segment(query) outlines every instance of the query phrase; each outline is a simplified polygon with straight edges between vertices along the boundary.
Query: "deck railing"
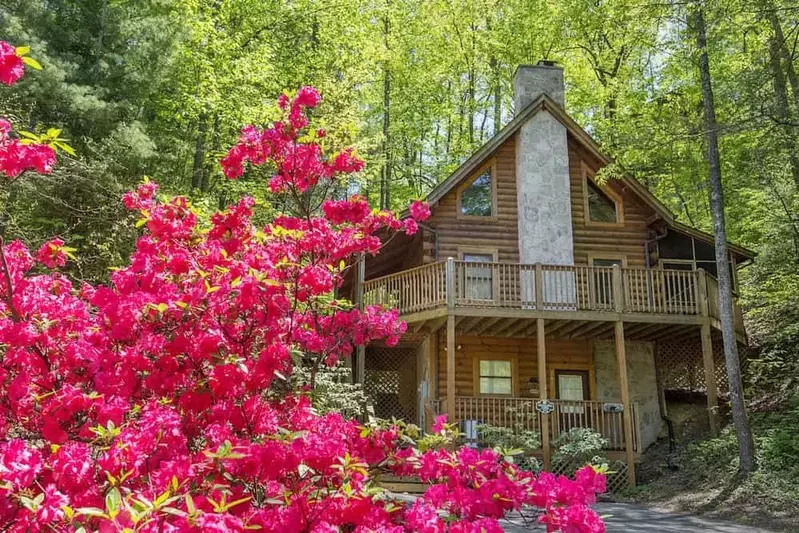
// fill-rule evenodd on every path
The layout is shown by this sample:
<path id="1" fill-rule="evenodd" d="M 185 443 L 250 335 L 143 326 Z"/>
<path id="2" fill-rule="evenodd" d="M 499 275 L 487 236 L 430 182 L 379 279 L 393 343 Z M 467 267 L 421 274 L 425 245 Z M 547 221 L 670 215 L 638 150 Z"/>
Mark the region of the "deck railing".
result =
<path id="1" fill-rule="evenodd" d="M 398 308 L 401 314 L 408 314 L 448 305 L 467 307 L 492 307 L 510 309 L 535 309 L 569 311 L 613 311 L 617 312 L 695 315 L 700 313 L 699 282 L 699 271 L 551 265 L 533 265 L 510 263 L 453 261 L 435 263 L 364 282 L 364 304 L 382 304 Z M 712 292 L 714 285 L 709 282 L 708 287 L 711 315 L 717 300 L 717 293 Z"/>
<path id="2" fill-rule="evenodd" d="M 465 439 L 471 442 L 480 443 L 481 439 L 479 427 L 482 424 L 508 428 L 518 431 L 534 431 L 540 434 L 542 417 L 549 417 L 550 437 L 553 441 L 572 428 L 590 428 L 601 434 L 608 441 L 607 450 L 624 450 L 625 446 L 623 415 L 620 404 L 595 401 L 582 401 L 550 400 L 554 409 L 550 414 L 542 414 L 535 409 L 536 399 L 530 398 L 502 397 L 455 397 L 455 412 L 452 419 L 460 423 Z M 633 423 L 633 447 L 636 452 L 640 451 L 640 442 L 637 406 L 634 402 L 631 406 Z"/>

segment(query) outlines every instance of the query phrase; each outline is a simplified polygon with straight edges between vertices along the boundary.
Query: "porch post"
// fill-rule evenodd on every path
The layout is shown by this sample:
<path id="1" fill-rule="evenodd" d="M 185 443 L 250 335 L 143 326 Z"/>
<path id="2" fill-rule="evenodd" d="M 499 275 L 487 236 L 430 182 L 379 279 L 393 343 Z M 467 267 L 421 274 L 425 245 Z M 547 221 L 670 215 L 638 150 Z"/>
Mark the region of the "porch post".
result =
<path id="1" fill-rule="evenodd" d="M 623 419 L 628 482 L 628 486 L 635 487 L 635 453 L 633 439 L 633 424 L 629 388 L 626 358 L 626 350 L 624 334 L 624 326 L 623 321 L 619 320 L 615 324 L 615 336 L 617 363 L 622 405 L 623 405 Z"/>
<path id="2" fill-rule="evenodd" d="M 707 400 L 708 413 L 711 435 L 716 437 L 718 433 L 718 398 L 715 377 L 715 367 L 712 348 L 711 330 L 709 322 L 709 310 L 706 272 L 701 269 L 698 271 L 697 290 L 699 297 L 699 306 L 703 321 L 701 327 L 701 340 L 705 379 Z"/>
<path id="3" fill-rule="evenodd" d="M 446 331 L 447 337 L 447 402 L 446 407 L 448 416 L 450 421 L 455 421 L 455 385 L 456 381 L 455 377 L 455 318 L 454 314 L 455 302 L 455 266 L 453 257 L 448 257 L 446 267 L 446 285 L 447 317 Z"/>
<path id="4" fill-rule="evenodd" d="M 537 362 L 540 397 L 540 399 L 548 399 L 548 385 L 546 363 L 545 322 L 543 318 L 536 319 L 537 330 L 536 334 L 537 338 Z M 543 454 L 544 469 L 548 471 L 551 467 L 551 456 L 550 433 L 549 429 L 550 415 L 544 414 L 540 414 L 541 425 L 540 429 Z"/>
<path id="5" fill-rule="evenodd" d="M 456 370 L 455 363 L 455 315 L 449 314 L 447 318 L 447 408 L 450 422 L 455 420 L 455 390 L 456 384 L 455 374 Z"/>
<path id="6" fill-rule="evenodd" d="M 358 309 L 363 311 L 364 305 L 364 295 L 363 286 L 365 278 L 365 257 L 362 253 L 358 260 L 357 269 L 355 279 L 355 296 Z M 356 353 L 356 367 L 354 368 L 353 377 L 355 383 L 363 384 L 365 376 L 365 355 L 366 345 L 357 346 Z"/>

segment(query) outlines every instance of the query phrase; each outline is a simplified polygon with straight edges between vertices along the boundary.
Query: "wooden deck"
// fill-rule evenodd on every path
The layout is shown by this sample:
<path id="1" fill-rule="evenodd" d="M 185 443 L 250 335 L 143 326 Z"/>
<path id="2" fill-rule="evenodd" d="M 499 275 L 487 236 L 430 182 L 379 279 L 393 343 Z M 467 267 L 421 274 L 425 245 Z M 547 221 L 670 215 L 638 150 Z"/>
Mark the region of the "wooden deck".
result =
<path id="1" fill-rule="evenodd" d="M 504 335 L 530 335 L 523 323 L 504 319 L 545 318 L 553 325 L 560 321 L 617 321 L 683 325 L 693 328 L 708 321 L 718 328 L 718 284 L 714 278 L 703 271 L 550 265 L 530 265 L 514 263 L 485 263 L 458 261 L 450 259 L 367 281 L 363 285 L 363 304 L 368 305 L 380 304 L 397 308 L 402 318 L 410 324 L 432 320 L 451 314 L 461 317 L 495 317 Z M 735 310 L 736 330 L 743 336 L 742 314 L 736 304 Z M 649 334 L 655 334 L 657 328 L 650 328 Z"/>

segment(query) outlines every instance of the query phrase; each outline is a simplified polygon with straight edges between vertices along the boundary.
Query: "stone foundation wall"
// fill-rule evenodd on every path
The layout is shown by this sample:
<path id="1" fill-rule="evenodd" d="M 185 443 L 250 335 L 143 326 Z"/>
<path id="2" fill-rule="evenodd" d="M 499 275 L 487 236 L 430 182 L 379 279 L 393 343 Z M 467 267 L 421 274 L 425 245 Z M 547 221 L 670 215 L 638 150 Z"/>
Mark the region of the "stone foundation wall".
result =
<path id="1" fill-rule="evenodd" d="M 631 400 L 638 405 L 639 425 L 642 446 L 644 449 L 655 441 L 663 423 L 660 416 L 654 358 L 654 344 L 647 342 L 626 342 L 627 367 Z M 606 402 L 620 402 L 621 398 L 617 375 L 615 345 L 614 341 L 596 341 L 593 346 L 593 354 L 597 399 Z"/>

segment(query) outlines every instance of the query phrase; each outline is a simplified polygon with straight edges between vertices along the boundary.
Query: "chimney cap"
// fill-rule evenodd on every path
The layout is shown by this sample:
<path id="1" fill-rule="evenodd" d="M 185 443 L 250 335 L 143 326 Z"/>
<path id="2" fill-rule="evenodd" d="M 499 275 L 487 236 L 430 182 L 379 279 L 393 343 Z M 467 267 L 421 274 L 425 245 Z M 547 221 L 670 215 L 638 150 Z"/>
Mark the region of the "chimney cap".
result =
<path id="1" fill-rule="evenodd" d="M 537 65 L 540 66 L 554 67 L 558 67 L 557 61 L 545 58 L 538 61 Z"/>

